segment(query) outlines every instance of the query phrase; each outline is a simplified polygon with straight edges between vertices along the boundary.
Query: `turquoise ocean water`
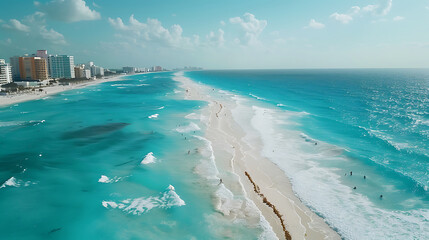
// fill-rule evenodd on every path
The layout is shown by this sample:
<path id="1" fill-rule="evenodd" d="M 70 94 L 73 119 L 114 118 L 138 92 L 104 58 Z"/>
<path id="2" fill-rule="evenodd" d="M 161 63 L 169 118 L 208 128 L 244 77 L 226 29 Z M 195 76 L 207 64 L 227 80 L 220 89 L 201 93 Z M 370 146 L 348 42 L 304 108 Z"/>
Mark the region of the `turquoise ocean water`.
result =
<path id="1" fill-rule="evenodd" d="M 211 153 L 206 141 L 196 138 L 204 135 L 203 126 L 192 125 L 186 115 L 195 112 L 206 106 L 205 102 L 185 101 L 181 90 L 172 79 L 171 73 L 126 76 L 126 81 L 109 82 L 63 93 L 43 99 L 0 108 L 0 239 L 221 239 L 231 237 L 239 239 L 257 239 L 264 231 L 259 224 L 250 224 L 225 218 L 215 207 L 214 193 L 218 187 L 219 179 L 207 179 L 196 171 L 197 166 L 209 165 Z"/>
<path id="2" fill-rule="evenodd" d="M 355 70 L 264 70 L 212 71 L 190 72 L 185 75 L 196 81 L 235 94 L 231 99 L 238 104 L 234 114 L 242 126 L 247 126 L 246 132 L 256 132 L 261 136 L 264 143 L 262 154 L 281 167 L 292 181 L 294 191 L 302 201 L 322 217 L 346 239 L 429 239 L 429 70 L 401 69 L 357 69 Z M 229 98 L 226 94 L 222 98 Z"/>
<path id="3" fill-rule="evenodd" d="M 248 134 L 257 134 L 264 142 L 261 154 L 277 164 L 291 180 L 295 194 L 346 239 L 429 239 L 429 106 L 429 70 L 399 70 L 269 70 L 207 71 L 126 76 L 124 81 L 111 82 L 66 92 L 43 99 L 0 108 L 0 239 L 257 239 L 272 236 L 263 221 L 248 221 L 239 217 L 223 216 L 217 206 L 220 192 L 225 200 L 230 192 L 219 188 L 210 145 L 204 138 L 204 123 L 196 120 L 207 103 L 198 101 L 185 101 L 183 91 L 173 79 L 182 75 L 216 90 L 212 94 L 221 100 L 234 102 L 233 116 Z M 228 211 L 233 211 L 234 201 L 246 201 L 235 195 Z"/>

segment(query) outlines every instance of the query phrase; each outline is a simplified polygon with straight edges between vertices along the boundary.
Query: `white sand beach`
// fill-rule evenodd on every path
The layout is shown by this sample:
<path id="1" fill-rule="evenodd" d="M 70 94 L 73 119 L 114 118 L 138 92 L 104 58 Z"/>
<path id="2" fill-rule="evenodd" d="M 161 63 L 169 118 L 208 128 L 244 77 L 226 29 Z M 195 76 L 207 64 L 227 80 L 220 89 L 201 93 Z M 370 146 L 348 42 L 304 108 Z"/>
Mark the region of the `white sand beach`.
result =
<path id="1" fill-rule="evenodd" d="M 111 76 L 104 77 L 100 79 L 94 80 L 89 80 L 84 82 L 62 86 L 59 85 L 42 87 L 43 91 L 34 91 L 22 92 L 14 94 L 4 95 L 0 95 L 0 106 L 5 106 L 14 104 L 27 101 L 40 99 L 45 97 L 49 95 L 53 95 L 58 93 L 75 89 L 78 89 L 98 84 L 105 82 L 116 81 L 120 80 L 123 75 L 117 75 Z"/>
<path id="2" fill-rule="evenodd" d="M 179 81 L 186 92 L 186 99 L 207 101 L 209 104 L 208 109 L 210 117 L 207 122 L 206 137 L 212 144 L 215 156 L 216 165 L 222 170 L 220 176 L 227 189 L 242 188 L 248 198 L 254 202 L 270 225 L 279 239 L 340 239 L 339 235 L 326 224 L 323 219 L 314 213 L 300 201 L 294 193 L 289 180 L 283 171 L 271 161 L 261 155 L 262 139 L 251 146 L 244 139 L 246 134 L 234 119 L 232 112 L 236 106 L 233 102 L 222 99 L 216 98 L 207 93 L 213 91 L 205 86 L 194 82 L 184 76 L 179 76 L 174 79 Z M 228 181 L 228 176 L 222 176 L 222 172 L 229 172 L 238 176 L 239 184 L 234 181 Z"/>

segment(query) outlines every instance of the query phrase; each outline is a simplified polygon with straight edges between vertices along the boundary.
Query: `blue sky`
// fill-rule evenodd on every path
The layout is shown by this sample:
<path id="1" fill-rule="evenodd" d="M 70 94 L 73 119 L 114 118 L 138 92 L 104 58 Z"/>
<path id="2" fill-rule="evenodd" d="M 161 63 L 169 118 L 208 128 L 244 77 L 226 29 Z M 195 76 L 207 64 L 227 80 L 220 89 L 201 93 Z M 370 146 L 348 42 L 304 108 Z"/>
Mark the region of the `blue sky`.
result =
<path id="1" fill-rule="evenodd" d="M 161 0 L 41 0 L 37 1 L 23 0 L 2 0 L 0 11 L 0 58 L 34 52 L 38 49 L 47 49 L 49 53 L 74 55 L 77 63 L 83 63 L 92 60 L 98 65 L 113 68 L 128 65 L 141 67 L 155 65 L 161 65 L 166 67 L 195 66 L 218 69 L 223 68 L 302 68 L 429 67 L 429 0 L 310 0 L 248 0 L 244 1 L 230 0 Z"/>

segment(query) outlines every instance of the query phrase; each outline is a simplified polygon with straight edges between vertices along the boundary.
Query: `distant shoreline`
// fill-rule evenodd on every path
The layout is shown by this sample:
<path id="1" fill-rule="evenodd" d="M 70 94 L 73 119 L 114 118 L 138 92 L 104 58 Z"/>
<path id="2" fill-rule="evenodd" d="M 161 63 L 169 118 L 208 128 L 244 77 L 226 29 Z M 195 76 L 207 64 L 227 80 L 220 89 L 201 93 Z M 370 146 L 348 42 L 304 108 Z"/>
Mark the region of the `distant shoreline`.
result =
<path id="1" fill-rule="evenodd" d="M 122 77 L 126 76 L 128 75 L 115 75 L 113 76 L 109 76 L 94 80 L 89 80 L 84 82 L 80 82 L 80 83 L 63 86 L 58 85 L 54 86 L 48 86 L 42 87 L 43 91 L 25 92 L 7 95 L 0 95 L 0 107 L 2 107 L 28 101 L 37 100 L 48 96 L 57 94 L 66 91 L 83 88 L 95 85 L 106 82 L 117 81 Z M 145 74 L 144 72 L 140 74 Z"/>

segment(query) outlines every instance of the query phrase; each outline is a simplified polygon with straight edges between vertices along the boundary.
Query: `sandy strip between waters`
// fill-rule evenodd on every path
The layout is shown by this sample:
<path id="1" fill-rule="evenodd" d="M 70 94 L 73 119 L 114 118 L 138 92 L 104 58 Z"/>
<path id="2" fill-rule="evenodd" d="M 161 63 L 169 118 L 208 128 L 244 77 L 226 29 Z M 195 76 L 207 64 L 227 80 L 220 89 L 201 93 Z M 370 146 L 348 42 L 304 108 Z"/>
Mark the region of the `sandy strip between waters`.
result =
<path id="1" fill-rule="evenodd" d="M 261 156 L 261 147 L 258 149 L 253 149 L 243 140 L 245 134 L 238 124 L 233 118 L 231 111 L 234 107 L 231 103 L 220 99 L 215 99 L 207 93 L 203 86 L 183 77 L 175 78 L 182 83 L 182 87 L 186 90 L 186 99 L 193 100 L 200 100 L 209 102 L 209 107 L 210 115 L 206 132 L 206 138 L 212 142 L 214 152 L 216 159 L 216 163 L 220 169 L 224 169 L 237 175 L 241 183 L 239 185 L 243 188 L 248 198 L 252 200 L 260 210 L 273 229 L 279 239 L 340 239 L 340 236 L 325 223 L 323 219 L 314 213 L 297 198 L 293 191 L 289 180 L 283 171 L 276 165 L 266 158 Z M 237 183 L 230 182 L 224 180 L 225 186 L 230 189 L 237 188 Z M 221 172 L 221 178 L 224 179 Z"/>
<path id="2" fill-rule="evenodd" d="M 66 86 L 50 86 L 42 87 L 43 92 L 39 92 L 37 88 L 35 92 L 25 92 L 16 94 L 4 95 L 0 95 L 0 107 L 14 104 L 22 102 L 40 99 L 45 97 L 49 95 L 53 95 L 58 93 L 75 89 L 85 88 L 86 87 L 99 84 L 104 82 L 117 81 L 121 79 L 119 78 L 125 75 L 119 75 L 121 76 L 116 75 L 116 76 L 103 77 L 102 79 L 93 80 L 89 80 L 81 83 L 73 84 Z"/>

